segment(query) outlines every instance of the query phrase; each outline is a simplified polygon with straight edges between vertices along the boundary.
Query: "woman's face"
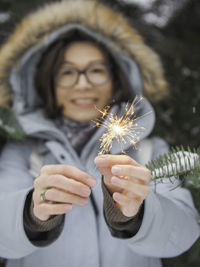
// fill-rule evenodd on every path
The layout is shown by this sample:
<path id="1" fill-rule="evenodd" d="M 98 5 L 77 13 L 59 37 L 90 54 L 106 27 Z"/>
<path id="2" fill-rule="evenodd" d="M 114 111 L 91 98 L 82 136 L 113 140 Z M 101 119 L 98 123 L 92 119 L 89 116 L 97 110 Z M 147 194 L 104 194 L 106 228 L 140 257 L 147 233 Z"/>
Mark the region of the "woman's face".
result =
<path id="1" fill-rule="evenodd" d="M 95 108 L 102 109 L 111 101 L 113 83 L 110 74 L 104 82 L 97 85 L 89 82 L 88 79 L 94 81 L 95 84 L 99 81 L 101 82 L 104 76 L 107 69 L 105 64 L 107 63 L 106 59 L 101 50 L 93 44 L 89 42 L 74 42 L 69 45 L 66 49 L 64 56 L 64 61 L 58 73 L 58 80 L 56 84 L 56 94 L 58 105 L 63 106 L 63 112 L 66 117 L 82 122 L 91 121 L 89 120 L 95 119 L 100 116 L 100 112 Z M 87 77 L 83 74 L 79 74 L 79 80 L 77 77 L 77 83 L 70 85 L 71 80 L 73 80 L 74 75 L 74 69 L 76 73 L 76 71 L 87 70 Z"/>

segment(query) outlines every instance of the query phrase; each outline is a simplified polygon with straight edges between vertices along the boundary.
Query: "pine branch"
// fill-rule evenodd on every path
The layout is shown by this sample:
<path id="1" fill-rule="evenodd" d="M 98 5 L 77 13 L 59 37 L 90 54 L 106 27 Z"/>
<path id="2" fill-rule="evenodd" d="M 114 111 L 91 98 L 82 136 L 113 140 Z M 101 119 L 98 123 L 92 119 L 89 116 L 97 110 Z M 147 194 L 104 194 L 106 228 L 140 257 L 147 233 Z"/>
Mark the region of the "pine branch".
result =
<path id="1" fill-rule="evenodd" d="M 172 177 L 180 180 L 180 181 L 197 188 L 200 188 L 200 147 L 196 149 L 187 148 L 187 151 L 184 150 L 183 146 L 177 147 L 171 149 L 168 153 L 158 157 L 147 164 L 146 166 L 151 172 L 155 185 L 160 182 L 163 182 L 163 178 L 168 178 L 173 183 Z"/>
<path id="2" fill-rule="evenodd" d="M 0 108 L 0 138 L 13 139 L 20 140 L 24 138 L 24 133 L 20 126 L 19 125 L 13 113 L 13 112 L 8 109 L 4 108 Z"/>

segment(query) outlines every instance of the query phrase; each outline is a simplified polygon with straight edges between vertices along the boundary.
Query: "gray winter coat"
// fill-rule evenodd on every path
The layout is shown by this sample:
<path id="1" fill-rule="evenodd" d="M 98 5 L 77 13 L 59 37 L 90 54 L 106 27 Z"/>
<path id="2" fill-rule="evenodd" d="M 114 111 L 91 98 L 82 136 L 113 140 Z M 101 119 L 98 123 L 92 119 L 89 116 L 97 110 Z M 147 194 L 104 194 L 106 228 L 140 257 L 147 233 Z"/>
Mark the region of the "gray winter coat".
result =
<path id="1" fill-rule="evenodd" d="M 49 5 L 26 18 L 0 52 L 1 63 L 0 74 L 1 82 L 0 87 L 1 105 L 6 105 L 12 99 L 12 107 L 28 138 L 23 142 L 10 142 L 1 153 L 0 166 L 0 256 L 8 259 L 6 267 L 33 267 L 37 266 L 48 267 L 62 266 L 73 267 L 108 267 L 113 266 L 117 267 L 126 266 L 156 267 L 161 265 L 160 258 L 177 256 L 190 248 L 199 236 L 198 215 L 193 205 L 190 193 L 185 189 L 179 187 L 171 191 L 175 184 L 167 183 L 159 184 L 155 193 L 153 183 L 150 184 L 151 192 L 145 200 L 144 214 L 141 227 L 135 236 L 125 239 L 113 237 L 110 232 L 103 215 L 103 198 L 101 186 L 101 176 L 94 164 L 94 159 L 97 155 L 99 148 L 99 139 L 104 131 L 103 126 L 98 129 L 82 150 L 79 158 L 75 152 L 64 134 L 48 119 L 44 116 L 44 112 L 39 105 L 40 101 L 34 89 L 33 79 L 37 63 L 42 53 L 50 43 L 54 41 L 60 34 L 75 28 L 86 33 L 94 38 L 98 38 L 113 54 L 132 88 L 130 92 L 130 99 L 136 94 L 140 95 L 144 93 L 150 98 L 162 94 L 166 85 L 159 60 L 156 54 L 144 44 L 138 32 L 129 26 L 124 18 L 103 5 L 96 5 L 96 1 L 69 0 Z M 96 217 L 91 201 L 85 206 L 74 206 L 73 211 L 66 215 L 65 224 L 60 236 L 49 245 L 45 247 L 36 246 L 31 243 L 26 234 L 23 225 L 23 213 L 25 200 L 27 195 L 33 187 L 34 178 L 39 174 L 41 164 L 57 164 L 73 165 L 89 173 L 97 179 L 97 186 L 92 190 L 99 213 Z M 136 112 L 141 116 L 148 113 L 139 120 L 139 124 L 147 129 L 140 134 L 139 150 L 135 150 L 127 143 L 123 148 L 130 156 L 143 165 L 150 159 L 167 151 L 167 146 L 164 141 L 158 138 L 147 139 L 154 126 L 155 118 L 153 108 L 145 99 Z M 121 146 L 114 141 L 111 154 L 120 154 Z M 115 105 L 110 112 L 120 114 L 124 111 Z"/>

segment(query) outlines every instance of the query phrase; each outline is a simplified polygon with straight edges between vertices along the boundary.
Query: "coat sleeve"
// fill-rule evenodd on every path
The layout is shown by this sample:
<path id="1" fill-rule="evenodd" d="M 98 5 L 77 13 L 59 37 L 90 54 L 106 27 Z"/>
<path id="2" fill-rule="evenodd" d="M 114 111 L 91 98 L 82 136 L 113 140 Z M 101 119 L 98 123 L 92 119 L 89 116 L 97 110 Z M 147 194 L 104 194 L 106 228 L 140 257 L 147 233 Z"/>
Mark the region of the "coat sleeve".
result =
<path id="1" fill-rule="evenodd" d="M 139 230 L 135 236 L 129 239 L 121 240 L 124 242 L 135 252 L 142 255 L 153 257 L 165 258 L 166 257 L 173 257 L 183 253 L 184 252 L 189 249 L 198 238 L 200 234 L 200 228 L 198 224 L 198 214 L 194 206 L 190 192 L 180 186 L 175 189 L 176 185 L 168 182 L 167 177 L 164 184 L 157 184 L 155 193 L 154 189 L 154 185 L 152 184 L 150 193 L 146 199 L 145 202 L 144 214 L 142 224 Z M 153 147 L 157 147 L 153 149 L 153 158 L 157 157 L 159 154 L 167 152 L 167 145 L 160 139 L 153 139 Z"/>
<path id="2" fill-rule="evenodd" d="M 27 237 L 23 227 L 23 216 L 24 204 L 28 193 L 33 187 L 33 179 L 29 172 L 29 165 L 30 145 L 21 142 L 17 143 L 12 142 L 5 146 L 1 153 L 0 160 L 0 256 L 6 258 L 20 258 L 25 256 L 35 251 L 37 248 L 31 243 Z"/>

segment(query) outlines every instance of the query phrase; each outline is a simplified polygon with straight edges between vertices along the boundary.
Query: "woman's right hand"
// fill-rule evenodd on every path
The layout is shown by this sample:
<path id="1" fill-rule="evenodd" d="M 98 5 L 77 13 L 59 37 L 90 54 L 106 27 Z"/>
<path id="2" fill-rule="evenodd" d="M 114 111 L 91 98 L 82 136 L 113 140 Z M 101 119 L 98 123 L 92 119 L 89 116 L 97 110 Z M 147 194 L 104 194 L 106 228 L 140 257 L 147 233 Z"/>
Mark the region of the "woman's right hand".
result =
<path id="1" fill-rule="evenodd" d="M 40 172 L 40 176 L 35 179 L 34 184 L 33 200 L 34 206 L 33 211 L 35 216 L 40 220 L 45 221 L 49 219 L 51 215 L 56 215 L 68 213 L 72 210 L 72 204 L 75 204 L 83 206 L 87 204 L 91 191 L 90 188 L 96 186 L 96 181 L 93 177 L 86 173 L 73 166 L 67 165 L 59 165 L 46 165 L 42 167 Z M 41 200 L 41 194 L 44 189 L 46 189 L 45 196 L 45 201 Z"/>

